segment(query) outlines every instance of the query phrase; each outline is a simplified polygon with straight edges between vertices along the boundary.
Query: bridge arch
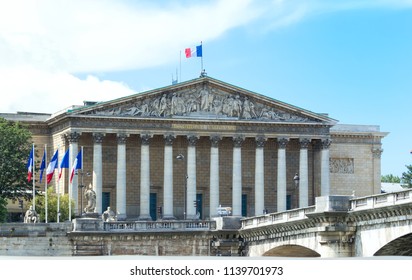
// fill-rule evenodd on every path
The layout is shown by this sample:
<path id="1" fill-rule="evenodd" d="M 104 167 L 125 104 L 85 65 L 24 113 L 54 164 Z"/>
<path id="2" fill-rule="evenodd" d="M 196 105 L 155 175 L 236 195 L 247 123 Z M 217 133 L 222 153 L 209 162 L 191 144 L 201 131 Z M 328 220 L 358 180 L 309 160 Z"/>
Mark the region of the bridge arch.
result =
<path id="1" fill-rule="evenodd" d="M 264 256 L 287 257 L 320 257 L 320 254 L 319 254 L 315 251 L 303 246 L 297 245 L 283 245 L 271 249 L 267 251 L 262 255 Z"/>
<path id="2" fill-rule="evenodd" d="M 375 256 L 412 256 L 412 233 L 411 233 L 404 235 L 391 241 L 379 249 L 374 255 Z"/>

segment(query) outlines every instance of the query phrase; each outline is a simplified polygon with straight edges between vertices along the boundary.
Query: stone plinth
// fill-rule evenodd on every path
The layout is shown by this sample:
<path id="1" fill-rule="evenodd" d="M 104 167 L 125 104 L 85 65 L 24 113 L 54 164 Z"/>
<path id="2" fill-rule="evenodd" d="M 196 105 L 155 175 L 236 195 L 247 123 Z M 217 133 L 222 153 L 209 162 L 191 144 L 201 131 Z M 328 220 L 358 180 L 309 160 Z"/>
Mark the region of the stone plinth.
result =
<path id="1" fill-rule="evenodd" d="M 350 210 L 351 206 L 350 199 L 354 198 L 351 196 L 323 196 L 321 197 L 316 197 L 316 205 L 315 212 L 346 212 Z"/>
<path id="2" fill-rule="evenodd" d="M 212 219 L 216 221 L 216 230 L 237 230 L 241 228 L 241 221 L 240 223 L 241 217 L 230 216 L 226 216 L 224 217 L 216 217 Z"/>
<path id="3" fill-rule="evenodd" d="M 86 217 L 82 218 L 77 218 L 73 220 L 74 230 L 75 231 L 103 231 L 103 223 L 102 219 L 98 218 Z"/>

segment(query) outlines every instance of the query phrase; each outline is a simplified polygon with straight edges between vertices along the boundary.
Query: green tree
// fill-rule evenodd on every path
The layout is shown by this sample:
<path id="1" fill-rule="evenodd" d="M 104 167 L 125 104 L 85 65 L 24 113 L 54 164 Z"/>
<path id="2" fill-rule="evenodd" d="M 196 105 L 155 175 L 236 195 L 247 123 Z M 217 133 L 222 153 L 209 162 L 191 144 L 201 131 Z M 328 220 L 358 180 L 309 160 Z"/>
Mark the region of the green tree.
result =
<path id="1" fill-rule="evenodd" d="M 408 188 L 412 188 L 412 165 L 406 165 L 407 171 L 402 173 L 401 183 L 403 187 Z"/>
<path id="2" fill-rule="evenodd" d="M 0 223 L 4 223 L 6 221 L 7 217 L 7 207 L 6 209 L 7 204 L 7 200 L 1 197 L 0 198 Z"/>
<path id="3" fill-rule="evenodd" d="M 49 222 L 57 222 L 57 212 L 58 196 L 55 191 L 53 187 L 48 187 L 47 194 L 48 221 Z M 68 194 L 63 194 L 65 195 L 60 194 L 59 199 L 60 213 L 60 217 L 59 221 L 62 222 L 69 220 L 69 198 Z M 36 212 L 39 214 L 41 223 L 45 221 L 45 195 L 37 195 L 35 199 L 36 201 Z M 71 200 L 72 220 L 74 217 L 74 202 L 75 201 Z"/>
<path id="4" fill-rule="evenodd" d="M 387 174 L 389 175 L 385 175 L 381 176 L 381 182 L 388 183 L 399 183 L 401 182 L 401 178 L 397 176 L 395 176 L 392 174 Z"/>
<path id="5" fill-rule="evenodd" d="M 30 199 L 32 194 L 28 191 L 32 189 L 31 183 L 27 183 L 27 171 L 26 166 L 31 147 L 31 134 L 28 129 L 18 122 L 13 122 L 0 118 L 0 197 L 4 199 L 8 198 L 13 199 L 20 197 L 25 197 L 26 199 Z"/>

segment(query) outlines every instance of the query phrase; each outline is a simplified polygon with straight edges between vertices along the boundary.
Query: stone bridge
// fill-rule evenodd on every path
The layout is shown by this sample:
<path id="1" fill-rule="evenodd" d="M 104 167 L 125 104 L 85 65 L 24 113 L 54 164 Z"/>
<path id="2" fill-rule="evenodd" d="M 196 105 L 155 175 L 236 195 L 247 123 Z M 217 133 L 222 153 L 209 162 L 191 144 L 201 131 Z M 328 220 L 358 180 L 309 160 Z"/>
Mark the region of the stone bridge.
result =
<path id="1" fill-rule="evenodd" d="M 364 257 L 390 255 L 405 256 L 412 256 L 412 190 L 357 198 L 349 196 L 339 196 L 317 197 L 315 206 L 243 219 L 241 228 L 239 231 L 245 244 L 245 251 L 247 256 L 276 256 L 299 257 Z"/>
<path id="2" fill-rule="evenodd" d="M 308 257 L 363 257 L 391 255 L 395 256 L 412 256 L 412 189 L 401 192 L 377 195 L 367 197 L 337 196 L 317 197 L 315 206 L 242 219 L 238 217 L 221 217 L 208 221 L 193 220 L 137 221 L 104 222 L 100 219 L 79 218 L 72 222 L 29 224 L 18 223 L 0 224 L 0 255 L 41 256 L 118 255 L 185 256 L 251 256 Z"/>

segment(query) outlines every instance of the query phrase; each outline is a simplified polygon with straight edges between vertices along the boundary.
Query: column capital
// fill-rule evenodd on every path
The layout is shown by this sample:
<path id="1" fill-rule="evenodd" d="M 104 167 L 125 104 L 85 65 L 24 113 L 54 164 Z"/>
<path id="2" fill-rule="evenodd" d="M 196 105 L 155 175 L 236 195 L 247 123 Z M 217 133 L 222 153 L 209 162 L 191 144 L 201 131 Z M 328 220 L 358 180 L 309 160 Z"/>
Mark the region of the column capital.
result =
<path id="1" fill-rule="evenodd" d="M 144 145 L 149 145 L 149 142 L 152 137 L 152 135 L 148 134 L 141 134 L 140 136 L 141 140 L 141 144 Z"/>
<path id="2" fill-rule="evenodd" d="M 240 148 L 242 144 L 244 141 L 244 137 L 242 136 L 235 136 L 233 137 L 234 147 Z"/>
<path id="3" fill-rule="evenodd" d="M 322 139 L 321 142 L 321 149 L 329 149 L 330 146 L 332 142 L 331 139 L 327 138 L 328 139 Z"/>
<path id="4" fill-rule="evenodd" d="M 172 146 L 173 144 L 174 139 L 175 141 L 175 136 L 171 134 L 167 134 L 169 135 L 164 135 L 165 143 L 166 146 Z"/>
<path id="5" fill-rule="evenodd" d="M 212 135 L 214 136 L 210 136 L 210 139 L 212 147 L 213 147 L 217 148 L 219 143 L 221 140 L 221 136 L 217 135 Z"/>
<path id="6" fill-rule="evenodd" d="M 194 135 L 188 135 L 187 137 L 188 141 L 188 145 L 191 146 L 196 146 L 197 142 L 199 138 L 198 136 Z"/>
<path id="7" fill-rule="evenodd" d="M 94 143 L 99 144 L 101 144 L 105 135 L 104 133 L 93 133 L 93 139 Z"/>
<path id="8" fill-rule="evenodd" d="M 256 142 L 256 147 L 259 148 L 263 148 L 267 139 L 263 136 L 257 136 L 255 140 Z"/>
<path id="9" fill-rule="evenodd" d="M 66 134 L 65 135 L 67 139 L 68 139 L 69 143 L 77 143 L 79 140 L 81 133 L 75 132 L 71 132 Z"/>
<path id="10" fill-rule="evenodd" d="M 300 149 L 308 149 L 309 144 L 310 146 L 311 140 L 312 139 L 304 138 L 300 138 L 299 141 L 300 145 Z"/>
<path id="11" fill-rule="evenodd" d="M 383 149 L 379 148 L 373 148 L 372 150 L 373 158 L 381 158 L 382 152 L 383 154 Z"/>
<path id="12" fill-rule="evenodd" d="M 126 144 L 127 137 L 130 135 L 126 134 L 118 133 L 117 136 L 117 140 L 118 144 Z"/>
<path id="13" fill-rule="evenodd" d="M 287 144 L 289 141 L 289 139 L 287 138 L 282 137 L 284 138 L 278 138 L 277 141 L 279 150 L 280 149 L 286 149 Z"/>

